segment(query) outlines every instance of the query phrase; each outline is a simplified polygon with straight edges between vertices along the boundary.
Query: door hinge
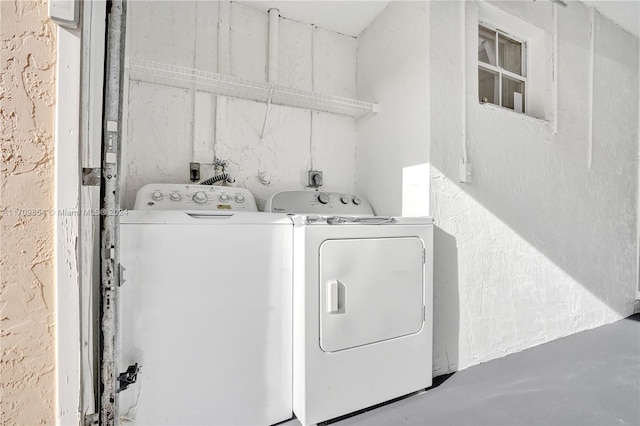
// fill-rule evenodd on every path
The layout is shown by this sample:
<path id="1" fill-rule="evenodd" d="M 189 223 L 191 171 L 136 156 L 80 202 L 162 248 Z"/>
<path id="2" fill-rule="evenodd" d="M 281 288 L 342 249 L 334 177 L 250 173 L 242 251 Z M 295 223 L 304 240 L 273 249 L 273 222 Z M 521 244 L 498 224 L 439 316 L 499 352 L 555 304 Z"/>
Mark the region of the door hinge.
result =
<path id="1" fill-rule="evenodd" d="M 82 186 L 100 186 L 101 180 L 101 168 L 97 167 L 95 168 L 82 168 Z"/>
<path id="2" fill-rule="evenodd" d="M 120 392 L 128 388 L 129 385 L 134 384 L 137 380 L 137 376 L 139 372 L 141 367 L 136 362 L 134 365 L 130 365 L 124 373 L 120 373 L 117 379 L 119 383 L 119 386 L 116 392 Z"/>
<path id="3" fill-rule="evenodd" d="M 119 286 L 122 286 L 125 282 L 124 274 L 125 270 L 125 269 L 120 263 L 119 267 L 120 275 Z"/>

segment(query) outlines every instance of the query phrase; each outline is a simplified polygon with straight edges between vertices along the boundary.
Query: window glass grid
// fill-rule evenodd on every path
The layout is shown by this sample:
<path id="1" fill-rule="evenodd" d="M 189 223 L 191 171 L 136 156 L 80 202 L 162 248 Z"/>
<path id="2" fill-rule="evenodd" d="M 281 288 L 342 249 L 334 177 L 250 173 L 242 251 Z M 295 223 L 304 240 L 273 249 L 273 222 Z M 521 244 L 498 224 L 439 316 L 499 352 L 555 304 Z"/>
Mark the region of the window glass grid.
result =
<path id="1" fill-rule="evenodd" d="M 479 99 L 481 103 L 489 102 L 519 112 L 525 112 L 525 105 L 526 63 L 525 59 L 526 53 L 526 44 L 497 29 L 491 28 L 483 23 L 479 25 L 478 40 L 478 67 Z"/>

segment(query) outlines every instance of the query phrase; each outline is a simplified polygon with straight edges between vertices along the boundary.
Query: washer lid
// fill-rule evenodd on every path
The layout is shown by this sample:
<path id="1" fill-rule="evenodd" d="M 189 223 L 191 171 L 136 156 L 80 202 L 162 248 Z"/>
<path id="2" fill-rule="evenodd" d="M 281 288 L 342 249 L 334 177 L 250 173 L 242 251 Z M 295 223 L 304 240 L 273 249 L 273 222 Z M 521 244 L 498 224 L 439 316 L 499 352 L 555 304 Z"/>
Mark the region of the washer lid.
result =
<path id="1" fill-rule="evenodd" d="M 323 241 L 319 249 L 319 296 L 320 347 L 326 352 L 334 352 L 385 341 L 421 332 L 424 324 L 424 243 L 420 237 L 395 237 L 391 238 L 339 239 Z"/>
<path id="2" fill-rule="evenodd" d="M 259 224 L 278 224 L 292 226 L 292 220 L 286 215 L 282 214 L 255 212 L 247 212 L 229 211 L 225 212 L 217 211 L 204 211 L 200 210 L 190 211 L 171 211 L 123 210 L 120 215 L 120 225 L 137 224 L 174 224 L 204 226 L 207 225 L 236 225 Z"/>

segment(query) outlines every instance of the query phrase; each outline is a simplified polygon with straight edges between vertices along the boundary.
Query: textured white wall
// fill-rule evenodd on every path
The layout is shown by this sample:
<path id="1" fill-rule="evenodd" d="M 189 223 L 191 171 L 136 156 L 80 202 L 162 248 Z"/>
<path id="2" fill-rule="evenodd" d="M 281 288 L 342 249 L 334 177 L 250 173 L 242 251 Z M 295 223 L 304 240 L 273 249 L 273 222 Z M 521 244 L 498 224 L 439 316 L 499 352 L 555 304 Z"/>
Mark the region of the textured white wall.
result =
<path id="1" fill-rule="evenodd" d="M 405 168 L 429 164 L 428 42 L 429 34 L 429 24 L 426 2 L 392 2 L 358 38 L 358 60 L 357 81 L 358 97 L 379 103 L 382 109 L 379 113 L 361 118 L 357 123 L 356 180 L 357 192 L 369 200 L 378 215 L 402 215 L 402 197 L 410 185 L 416 193 L 423 191 L 424 198 L 428 199 L 428 171 L 421 182 L 402 180 Z"/>
<path id="2" fill-rule="evenodd" d="M 357 184 L 381 211 L 398 214 L 402 205 L 398 194 L 405 153 L 428 147 L 431 166 L 430 210 L 436 221 L 434 296 L 434 374 L 442 374 L 492 359 L 630 315 L 635 294 L 637 260 L 636 219 L 638 164 L 638 39 L 597 14 L 594 72 L 593 164 L 588 168 L 589 20 L 589 9 L 576 2 L 558 10 L 558 134 L 553 133 L 553 123 L 534 119 L 478 103 L 476 58 L 477 6 L 471 2 L 431 2 L 427 8 L 429 34 L 428 67 L 422 68 L 421 51 L 414 50 L 414 62 L 397 61 L 392 76 L 429 74 L 430 134 L 425 138 L 421 127 L 412 125 L 413 137 L 406 144 L 389 140 L 387 133 L 406 126 L 410 118 L 378 115 L 375 134 L 364 121 L 358 124 L 358 156 L 370 146 L 366 159 L 358 157 Z M 399 47 L 380 42 L 388 36 L 401 40 L 413 36 L 417 4 L 399 2 L 390 6 L 375 22 L 390 22 L 377 28 L 375 23 L 359 38 L 358 85 L 372 74 L 371 68 L 384 68 Z M 496 6 L 548 32 L 553 30 L 552 4 L 540 2 L 495 2 Z M 473 169 L 473 184 L 458 183 L 464 133 Z M 375 174 L 379 168 L 390 181 L 383 182 Z M 395 90 L 406 90 L 408 84 L 397 83 Z M 389 30 L 392 21 L 404 23 Z M 383 112 L 389 106 L 382 99 Z M 372 52 L 364 62 L 364 52 Z"/>
<path id="3" fill-rule="evenodd" d="M 0 41 L 2 48 L 0 63 L 0 141 L 2 157 L 0 173 L 0 330 L 0 423 L 8 425 L 54 424 L 56 417 L 55 402 L 56 368 L 55 333 L 57 326 L 55 313 L 54 200 L 54 113 L 56 101 L 56 27 L 48 18 L 46 1 L 25 1 L 15 2 L 1 1 L 0 6 Z"/>
<path id="4" fill-rule="evenodd" d="M 222 114 L 207 143 L 213 145 L 215 131 L 218 137 L 214 150 L 217 157 L 229 161 L 229 171 L 236 180 L 236 185 L 251 189 L 261 205 L 272 193 L 280 190 L 303 189 L 306 184 L 306 172 L 311 166 L 311 150 L 310 145 L 311 111 L 273 105 L 263 141 L 259 141 L 267 105 L 228 98 L 226 114 Z M 132 207 L 137 189 L 152 182 L 189 182 L 189 162 L 193 159 L 191 97 L 187 90 L 136 82 L 131 82 L 128 95 L 127 138 L 124 150 L 124 207 Z M 216 72 L 218 60 L 218 35 L 216 31 L 219 11 L 216 2 L 132 2 L 129 13 L 128 56 L 195 68 Z M 312 61 L 312 25 L 280 18 L 278 83 L 286 86 L 353 98 L 356 92 L 356 39 L 317 27 L 315 35 L 315 47 Z M 353 118 L 325 113 L 314 113 L 314 167 L 325 172 L 325 190 L 354 192 L 356 123 Z M 266 82 L 268 27 L 268 14 L 237 3 L 231 3 L 229 61 L 231 75 Z M 213 174 L 212 166 L 202 165 L 202 175 L 205 179 Z M 271 178 L 271 185 L 261 184 L 259 174 L 268 174 Z M 212 109 L 204 114 L 215 120 L 215 100 Z"/>

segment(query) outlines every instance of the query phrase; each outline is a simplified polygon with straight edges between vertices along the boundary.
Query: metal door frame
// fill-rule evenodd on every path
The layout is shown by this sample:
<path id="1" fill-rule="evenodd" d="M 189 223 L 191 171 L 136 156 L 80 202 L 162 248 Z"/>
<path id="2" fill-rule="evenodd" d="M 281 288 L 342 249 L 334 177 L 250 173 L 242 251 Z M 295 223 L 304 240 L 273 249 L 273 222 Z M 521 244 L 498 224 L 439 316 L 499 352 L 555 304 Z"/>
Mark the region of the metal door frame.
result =
<path id="1" fill-rule="evenodd" d="M 115 425 L 118 413 L 118 323 L 119 287 L 121 283 L 121 270 L 119 262 L 119 235 L 121 146 L 123 127 L 122 107 L 123 103 L 123 87 L 127 0 L 112 0 L 108 5 L 106 31 L 104 99 L 102 133 L 101 226 L 100 251 L 101 273 L 100 334 L 100 375 L 99 424 L 104 425 Z"/>

